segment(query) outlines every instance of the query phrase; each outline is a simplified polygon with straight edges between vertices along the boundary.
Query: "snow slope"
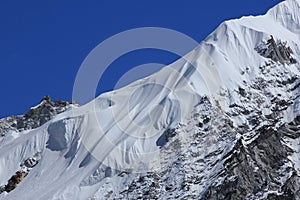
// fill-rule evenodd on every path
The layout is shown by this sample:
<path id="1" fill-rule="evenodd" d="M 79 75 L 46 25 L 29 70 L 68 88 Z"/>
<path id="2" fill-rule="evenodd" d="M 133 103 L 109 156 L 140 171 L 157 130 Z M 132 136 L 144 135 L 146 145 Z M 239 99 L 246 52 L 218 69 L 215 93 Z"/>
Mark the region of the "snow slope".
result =
<path id="1" fill-rule="evenodd" d="M 283 82 L 300 76 L 300 64 L 282 65 L 260 55 L 255 49 L 272 36 L 277 40 L 286 41 L 293 51 L 293 57 L 300 62 L 299 36 L 300 28 L 300 0 L 287 0 L 271 9 L 265 16 L 249 17 L 224 22 L 194 50 L 181 59 L 149 77 L 137 81 L 121 89 L 103 94 L 88 104 L 62 113 L 47 123 L 35 129 L 5 136 L 0 138 L 0 184 L 5 185 L 7 181 L 16 171 L 20 170 L 20 163 L 40 152 L 40 160 L 13 192 L 0 194 L 0 199 L 85 199 L 126 198 L 120 193 L 139 177 L 148 173 L 161 171 L 167 168 L 169 178 L 163 184 L 175 185 L 181 182 L 180 168 L 173 164 L 177 158 L 187 159 L 179 163 L 187 174 L 197 168 L 197 173 L 202 180 L 192 184 L 190 193 L 178 189 L 172 194 L 167 194 L 166 190 L 160 191 L 160 198 L 175 198 L 175 194 L 179 196 L 187 194 L 204 195 L 209 186 L 224 179 L 215 177 L 223 168 L 222 160 L 231 150 L 241 136 L 245 145 L 256 139 L 250 129 L 254 127 L 250 122 L 254 115 L 254 110 L 261 110 L 263 116 L 271 115 L 274 104 L 271 100 L 278 96 L 285 100 L 293 100 L 293 104 L 280 113 L 283 119 L 274 125 L 278 126 L 291 121 L 300 114 L 298 101 L 293 99 L 298 93 L 298 89 L 288 92 L 293 85 L 283 84 L 277 88 L 276 81 Z M 202 130 L 201 126 L 214 127 L 196 139 L 191 136 Z M 253 97 L 251 101 L 240 95 L 238 90 L 244 90 Z M 205 165 L 197 165 L 194 154 L 199 158 L 205 158 Z M 244 136 L 236 131 L 246 124 L 248 128 Z M 263 88 L 254 88 L 260 80 L 267 85 Z M 176 135 L 172 140 L 167 137 L 172 129 Z M 242 108 L 251 114 L 237 114 Z M 177 152 L 172 149 L 176 142 L 180 147 Z M 140 195 L 137 189 L 131 198 L 136 198 Z M 241 105 L 241 108 L 233 108 L 233 105 Z M 262 72 L 262 68 L 266 68 L 267 72 Z M 293 148 L 299 148 L 295 142 Z M 299 167 L 298 161 L 293 160 Z M 206 118 L 211 120 L 205 123 Z M 211 156 L 213 152 L 218 154 Z"/>

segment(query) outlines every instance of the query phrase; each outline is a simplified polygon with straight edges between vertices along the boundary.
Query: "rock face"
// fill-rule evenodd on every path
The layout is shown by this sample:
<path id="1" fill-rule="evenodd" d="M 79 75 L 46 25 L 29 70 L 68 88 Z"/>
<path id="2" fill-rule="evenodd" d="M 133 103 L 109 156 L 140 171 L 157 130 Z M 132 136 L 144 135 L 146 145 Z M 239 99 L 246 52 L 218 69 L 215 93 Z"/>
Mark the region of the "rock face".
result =
<path id="1" fill-rule="evenodd" d="M 275 197 L 278 199 L 298 199 L 300 196 L 300 187 L 299 182 L 300 180 L 296 170 L 293 167 L 288 158 L 292 154 L 294 150 L 290 148 L 281 141 L 285 138 L 300 138 L 299 120 L 296 120 L 289 124 L 285 124 L 277 130 L 274 130 L 272 126 L 263 127 L 258 130 L 259 136 L 257 139 L 247 146 L 243 145 L 241 140 L 237 143 L 229 154 L 224 163 L 224 171 L 222 171 L 222 176 L 226 177 L 221 185 L 209 187 L 205 195 L 205 199 L 242 199 L 246 197 L 250 199 L 262 198 L 274 199 Z M 291 182 L 295 183 L 294 186 Z M 279 193 L 274 191 L 280 191 Z"/>
<path id="2" fill-rule="evenodd" d="M 20 164 L 20 170 L 19 170 L 13 175 L 11 177 L 7 182 L 7 184 L 0 187 L 0 194 L 4 192 L 6 192 L 8 193 L 15 189 L 18 185 L 19 184 L 23 181 L 24 177 L 26 177 L 32 168 L 36 166 L 41 158 L 40 154 L 38 151 L 36 154 L 31 157 L 26 159 L 25 161 Z"/>
<path id="3" fill-rule="evenodd" d="M 259 107 L 260 98 L 251 99 L 260 93 L 254 90 L 244 90 L 241 94 L 239 89 L 236 90 L 242 101 L 243 105 L 233 104 L 230 110 L 225 114 L 223 110 L 212 106 L 209 98 L 205 98 L 196 108 L 195 113 L 189 123 L 167 132 L 168 143 L 162 149 L 162 163 L 168 163 L 164 170 L 139 175 L 130 183 L 126 189 L 115 195 L 112 199 L 130 199 L 138 197 L 142 199 L 200 199 L 221 200 L 258 199 L 300 199 L 300 181 L 298 160 L 299 156 L 299 146 L 290 145 L 300 143 L 300 113 L 292 122 L 286 123 L 282 122 L 280 118 L 290 105 L 297 101 L 297 97 L 300 93 L 297 79 L 287 84 L 283 81 L 285 85 L 297 92 L 293 99 L 284 100 L 279 96 L 272 100 L 274 114 L 264 116 L 260 111 L 254 109 Z M 232 116 L 247 116 L 250 123 L 246 125 L 237 127 L 233 125 Z M 249 87 L 256 88 L 263 82 L 257 82 Z M 236 133 L 240 134 L 239 140 L 235 140 Z M 296 161 L 291 157 L 297 157 Z M 255 104 L 250 108 L 250 104 Z"/>
<path id="4" fill-rule="evenodd" d="M 5 190 L 6 192 L 10 192 L 16 188 L 17 186 L 23 179 L 27 174 L 25 172 L 17 171 L 15 175 L 14 175 L 8 180 L 8 184 L 5 186 Z"/>
<path id="5" fill-rule="evenodd" d="M 297 63 L 296 59 L 292 57 L 293 52 L 291 48 L 289 46 L 288 47 L 286 42 L 280 42 L 282 41 L 276 42 L 272 35 L 271 34 L 271 38 L 267 40 L 267 42 L 258 47 L 256 47 L 256 50 L 263 56 L 267 58 L 269 58 L 276 62 L 280 62 L 282 64 L 293 64 Z"/>
<path id="6" fill-rule="evenodd" d="M 24 115 L 18 116 L 13 116 L 5 118 L 0 120 L 0 135 L 4 136 L 6 134 L 11 131 L 16 132 L 32 129 L 36 128 L 44 124 L 48 121 L 52 119 L 54 116 L 67 110 L 71 108 L 72 105 L 78 106 L 73 103 L 74 102 L 60 101 L 60 100 L 52 102 L 50 96 L 46 96 L 41 100 L 40 104 L 30 109 L 30 111 Z"/>
<path id="7" fill-rule="evenodd" d="M 72 102 L 62 101 L 59 100 L 52 102 L 50 96 L 45 96 L 38 105 L 30 109 L 30 111 L 24 115 L 18 116 L 13 116 L 5 118 L 0 120 L 0 133 L 3 138 L 8 134 L 13 133 L 18 133 L 27 130 L 33 129 L 41 126 L 50 120 L 55 116 L 69 109 L 73 106 L 79 106 Z M 19 167 L 20 169 L 13 175 L 11 177 L 7 182 L 7 184 L 0 187 L 0 194 L 4 192 L 8 193 L 15 189 L 17 185 L 21 183 L 24 177 L 29 173 L 31 169 L 37 165 L 40 158 L 40 154 L 38 151 L 36 154 L 22 162 Z"/>

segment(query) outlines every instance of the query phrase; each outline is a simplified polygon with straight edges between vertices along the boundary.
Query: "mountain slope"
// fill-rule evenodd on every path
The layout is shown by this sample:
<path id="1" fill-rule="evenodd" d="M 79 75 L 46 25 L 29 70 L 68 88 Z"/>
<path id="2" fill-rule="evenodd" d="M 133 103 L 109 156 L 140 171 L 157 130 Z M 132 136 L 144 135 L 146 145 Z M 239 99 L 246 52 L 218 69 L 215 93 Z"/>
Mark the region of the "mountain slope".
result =
<path id="1" fill-rule="evenodd" d="M 299 157 L 300 119 L 299 94 L 300 58 L 299 39 L 300 23 L 300 0 L 288 0 L 271 9 L 265 16 L 247 17 L 222 23 L 212 34 L 195 49 L 184 57 L 151 76 L 133 83 L 124 88 L 101 95 L 91 102 L 81 107 L 75 107 L 55 116 L 50 121 L 17 133 L 8 133 L 0 139 L 0 167 L 1 173 L 0 182 L 3 186 L 18 171 L 24 171 L 25 160 L 32 157 L 38 160 L 37 164 L 26 168 L 26 175 L 13 191 L 0 193 L 0 199 L 89 199 L 172 199 L 176 198 L 217 199 L 280 199 L 284 198 L 299 199 L 300 163 Z"/>

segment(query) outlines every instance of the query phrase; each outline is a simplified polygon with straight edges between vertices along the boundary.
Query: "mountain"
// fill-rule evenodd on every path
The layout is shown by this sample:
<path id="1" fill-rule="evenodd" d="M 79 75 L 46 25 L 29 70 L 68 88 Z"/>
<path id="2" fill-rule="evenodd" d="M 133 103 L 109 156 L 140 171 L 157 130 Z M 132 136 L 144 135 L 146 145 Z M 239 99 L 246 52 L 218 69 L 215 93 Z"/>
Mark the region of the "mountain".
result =
<path id="1" fill-rule="evenodd" d="M 287 0 L 270 9 L 264 16 L 248 17 L 224 22 L 196 48 L 181 59 L 146 78 L 137 81 L 121 89 L 103 94 L 82 107 L 66 101 L 53 102 L 47 97 L 37 106 L 32 108 L 27 115 L 7 118 L 0 120 L 0 169 L 1 199 L 178 199 L 300 199 L 300 48 L 300 0 Z"/>

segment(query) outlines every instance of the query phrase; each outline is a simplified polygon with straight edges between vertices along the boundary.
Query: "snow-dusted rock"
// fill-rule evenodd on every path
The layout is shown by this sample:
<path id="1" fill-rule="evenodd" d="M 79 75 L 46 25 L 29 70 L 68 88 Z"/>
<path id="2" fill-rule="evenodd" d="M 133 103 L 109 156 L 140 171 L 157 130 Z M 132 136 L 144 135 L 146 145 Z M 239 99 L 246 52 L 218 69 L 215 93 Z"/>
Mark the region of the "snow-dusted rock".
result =
<path id="1" fill-rule="evenodd" d="M 300 153 L 299 138 L 300 52 L 299 46 L 300 14 L 300 0 L 288 0 L 274 7 L 265 16 L 249 17 L 224 22 L 194 50 L 181 59 L 150 76 L 118 90 L 103 94 L 87 104 L 80 107 L 74 107 L 59 114 L 55 113 L 42 122 L 51 110 L 40 111 L 29 120 L 18 118 L 27 125 L 16 128 L 20 133 L 0 138 L 0 175 L 1 186 L 19 169 L 19 164 L 39 151 L 40 160 L 36 163 L 28 160 L 27 165 L 34 166 L 20 184 L 10 193 L 0 195 L 0 199 L 88 199 L 268 199 L 299 199 Z M 273 43 L 273 54 L 269 52 L 257 52 L 257 47 L 270 39 L 271 34 L 276 40 L 286 41 L 285 47 Z M 48 103 L 43 103 L 36 108 L 47 107 Z M 10 128 L 15 118 L 8 120 Z M 2 123 L 4 133 L 7 124 Z M 27 127 L 28 123 L 30 128 L 26 131 L 21 131 Z"/>

